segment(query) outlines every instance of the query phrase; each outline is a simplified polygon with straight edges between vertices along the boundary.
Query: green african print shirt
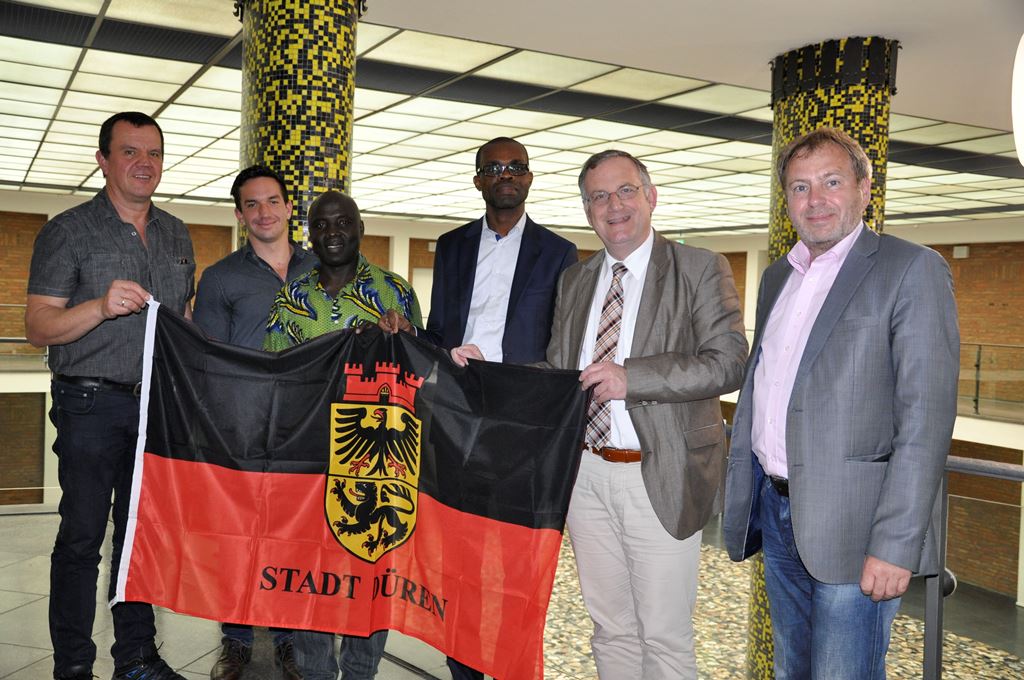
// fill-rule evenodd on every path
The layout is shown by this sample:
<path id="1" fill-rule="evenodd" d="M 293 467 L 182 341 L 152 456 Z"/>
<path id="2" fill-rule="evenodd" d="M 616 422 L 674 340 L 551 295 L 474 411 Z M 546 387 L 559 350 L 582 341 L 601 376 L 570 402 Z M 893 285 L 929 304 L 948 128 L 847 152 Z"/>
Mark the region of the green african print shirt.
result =
<path id="1" fill-rule="evenodd" d="M 310 272 L 287 283 L 278 294 L 271 309 L 263 345 L 264 350 L 277 351 L 296 345 L 331 331 L 352 327 L 363 321 L 375 322 L 390 308 L 405 316 L 414 326 L 422 326 L 420 307 L 411 285 L 401 277 L 370 263 L 360 254 L 355 277 L 340 290 L 336 298 L 332 298 L 319 282 L 319 267 L 313 268 Z"/>

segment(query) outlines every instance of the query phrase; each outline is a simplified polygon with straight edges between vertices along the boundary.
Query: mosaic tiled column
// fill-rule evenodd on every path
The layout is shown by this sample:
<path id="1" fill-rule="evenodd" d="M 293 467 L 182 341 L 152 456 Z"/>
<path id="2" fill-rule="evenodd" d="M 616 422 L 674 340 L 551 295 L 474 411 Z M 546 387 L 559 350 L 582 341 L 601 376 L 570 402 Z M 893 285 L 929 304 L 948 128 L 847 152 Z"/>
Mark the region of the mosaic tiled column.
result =
<path id="1" fill-rule="evenodd" d="M 294 241 L 306 241 L 305 221 L 308 205 L 325 189 L 349 190 L 352 136 L 356 29 L 361 4 L 359 0 L 240 0 L 243 29 L 243 85 L 241 115 L 241 167 L 260 162 L 280 172 L 292 192 L 294 208 L 290 228 Z"/>
<path id="2" fill-rule="evenodd" d="M 898 42 L 877 37 L 832 40 L 790 51 L 775 58 L 772 63 L 773 161 L 784 146 L 797 137 L 822 126 L 840 128 L 858 141 L 872 161 L 873 171 L 871 199 L 864 216 L 865 224 L 876 231 L 882 231 L 884 216 L 884 201 L 891 97 L 894 93 Z M 788 253 L 797 238 L 788 217 L 782 188 L 773 172 L 768 258 L 772 261 Z"/>
<path id="3" fill-rule="evenodd" d="M 871 200 L 865 211 L 864 220 L 867 227 L 881 232 L 884 221 L 884 202 L 891 98 L 894 93 L 898 42 L 877 37 L 832 40 L 790 51 L 775 58 L 772 63 L 773 163 L 782 149 L 795 138 L 822 126 L 838 127 L 859 142 L 872 162 Z M 750 678 L 768 679 L 773 677 L 772 631 L 764 582 L 764 563 L 758 554 L 751 567 L 751 588 L 748 621 L 747 672 Z M 773 171 L 769 231 L 769 260 L 773 261 L 787 254 L 798 238 L 788 217 L 783 189 Z"/>

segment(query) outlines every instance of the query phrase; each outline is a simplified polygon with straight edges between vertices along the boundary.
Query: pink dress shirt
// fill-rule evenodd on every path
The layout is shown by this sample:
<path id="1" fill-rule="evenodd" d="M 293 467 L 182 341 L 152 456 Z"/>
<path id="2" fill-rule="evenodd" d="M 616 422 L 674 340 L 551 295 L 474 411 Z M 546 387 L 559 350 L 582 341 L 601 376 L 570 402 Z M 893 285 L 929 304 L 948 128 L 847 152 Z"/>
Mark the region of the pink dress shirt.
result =
<path id="1" fill-rule="evenodd" d="M 752 448 L 766 474 L 788 479 L 786 443 L 786 421 L 790 399 L 798 368 L 813 325 L 844 261 L 863 228 L 862 224 L 828 251 L 812 260 L 810 252 L 801 240 L 793 247 L 787 257 L 793 269 L 775 303 L 763 332 L 754 373 L 753 396 Z"/>

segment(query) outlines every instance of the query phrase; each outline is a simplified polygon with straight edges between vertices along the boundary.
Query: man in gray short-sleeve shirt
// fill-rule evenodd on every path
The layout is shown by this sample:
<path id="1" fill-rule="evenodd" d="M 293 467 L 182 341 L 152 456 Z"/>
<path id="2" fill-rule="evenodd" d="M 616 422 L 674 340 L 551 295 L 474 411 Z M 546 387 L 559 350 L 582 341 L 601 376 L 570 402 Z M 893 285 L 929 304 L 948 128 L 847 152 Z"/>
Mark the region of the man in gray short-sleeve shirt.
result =
<path id="1" fill-rule="evenodd" d="M 59 680 L 91 680 L 96 651 L 92 636 L 100 555 L 113 496 L 113 532 L 109 597 L 113 594 L 127 518 L 138 425 L 138 385 L 141 380 L 146 304 L 150 297 L 189 317 L 196 261 L 188 232 L 183 222 L 152 205 L 151 198 L 162 176 L 163 134 L 154 119 L 139 112 L 126 112 L 113 115 L 101 127 L 96 158 L 105 178 L 105 187 L 92 199 L 53 218 L 40 231 L 33 250 L 26 308 L 26 337 L 34 346 L 49 346 L 49 365 L 53 374 L 51 419 L 58 431 L 54 446 L 62 495 L 59 510 L 61 520 L 51 559 L 49 622 L 54 654 L 54 677 Z M 157 654 L 152 606 L 129 601 L 112 607 L 114 680 L 183 680 Z"/>

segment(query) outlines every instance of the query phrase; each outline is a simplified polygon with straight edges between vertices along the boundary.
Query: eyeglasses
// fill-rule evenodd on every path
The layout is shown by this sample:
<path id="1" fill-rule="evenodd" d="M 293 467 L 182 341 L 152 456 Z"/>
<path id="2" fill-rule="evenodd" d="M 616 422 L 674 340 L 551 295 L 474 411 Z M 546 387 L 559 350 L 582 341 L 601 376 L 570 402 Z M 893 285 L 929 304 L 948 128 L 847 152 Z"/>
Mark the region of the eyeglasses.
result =
<path id="1" fill-rule="evenodd" d="M 499 177 L 507 170 L 511 176 L 522 176 L 530 172 L 528 164 L 519 162 L 512 162 L 505 164 L 497 162 L 491 162 L 477 169 L 479 175 L 491 177 Z"/>
<path id="2" fill-rule="evenodd" d="M 613 194 L 617 196 L 621 202 L 627 202 L 633 200 L 640 193 L 641 187 L 627 184 L 620 187 L 613 192 L 601 191 L 595 191 L 588 196 L 584 197 L 584 202 L 594 205 L 602 205 L 607 204 Z"/>

